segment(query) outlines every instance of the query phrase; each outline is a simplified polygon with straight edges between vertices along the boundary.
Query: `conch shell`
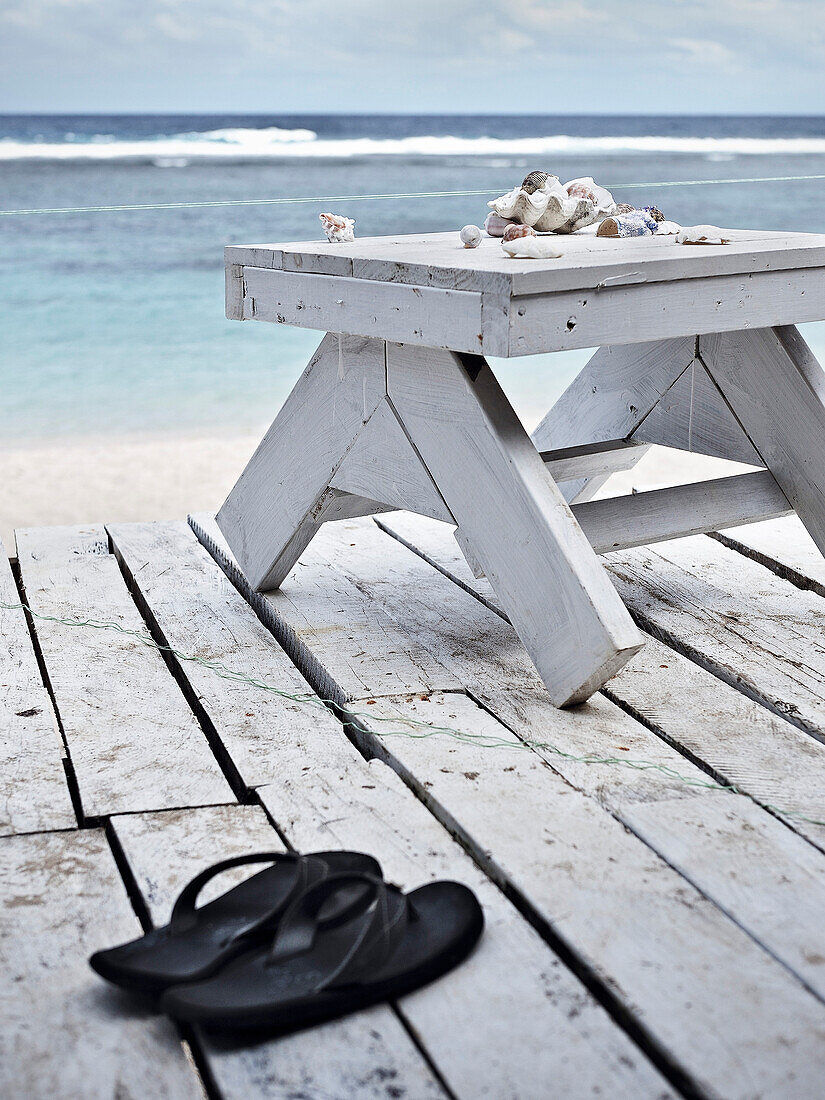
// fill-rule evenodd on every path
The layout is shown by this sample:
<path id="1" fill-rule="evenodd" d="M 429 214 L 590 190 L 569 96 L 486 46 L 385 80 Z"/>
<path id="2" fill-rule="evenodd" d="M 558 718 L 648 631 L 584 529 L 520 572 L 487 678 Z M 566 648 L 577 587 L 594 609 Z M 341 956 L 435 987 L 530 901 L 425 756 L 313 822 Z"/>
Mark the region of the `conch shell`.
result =
<path id="1" fill-rule="evenodd" d="M 348 243 L 354 241 L 354 219 L 330 213 L 321 213 L 319 217 L 328 240 L 332 243 Z"/>
<path id="2" fill-rule="evenodd" d="M 570 233 L 602 219 L 614 211 L 615 203 L 610 192 L 599 186 L 589 177 L 574 180 L 563 186 L 558 177 L 532 171 L 518 187 L 487 204 L 500 217 L 533 227 L 538 232 Z"/>

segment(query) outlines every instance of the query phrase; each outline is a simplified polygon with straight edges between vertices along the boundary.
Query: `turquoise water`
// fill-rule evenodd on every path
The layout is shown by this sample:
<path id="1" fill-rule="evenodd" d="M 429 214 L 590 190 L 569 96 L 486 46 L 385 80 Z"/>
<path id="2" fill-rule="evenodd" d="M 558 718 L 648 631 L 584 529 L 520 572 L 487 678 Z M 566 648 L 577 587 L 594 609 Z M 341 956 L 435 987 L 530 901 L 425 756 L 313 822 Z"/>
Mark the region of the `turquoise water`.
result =
<path id="1" fill-rule="evenodd" d="M 825 232 L 824 182 L 628 189 L 624 185 L 641 182 L 825 173 L 825 119 L 369 118 L 155 118 L 0 118 L 0 188 L 5 209 L 487 188 L 500 194 L 537 166 L 567 178 L 591 173 L 623 199 L 657 203 L 674 221 Z M 153 431 L 256 431 L 276 412 L 319 340 L 319 334 L 276 326 L 239 324 L 224 319 L 222 247 L 229 243 L 317 238 L 320 202 L 307 205 L 10 217 L 0 219 L 0 385 L 0 440 Z M 333 207 L 356 218 L 358 235 L 457 229 L 467 222 L 484 222 L 485 198 L 446 197 L 434 199 L 368 201 Z M 550 404 L 588 355 L 582 351 L 552 358 L 552 373 L 530 359 L 501 364 L 501 379 L 513 401 L 528 418 Z M 825 334 L 818 324 L 805 332 L 822 357 Z"/>

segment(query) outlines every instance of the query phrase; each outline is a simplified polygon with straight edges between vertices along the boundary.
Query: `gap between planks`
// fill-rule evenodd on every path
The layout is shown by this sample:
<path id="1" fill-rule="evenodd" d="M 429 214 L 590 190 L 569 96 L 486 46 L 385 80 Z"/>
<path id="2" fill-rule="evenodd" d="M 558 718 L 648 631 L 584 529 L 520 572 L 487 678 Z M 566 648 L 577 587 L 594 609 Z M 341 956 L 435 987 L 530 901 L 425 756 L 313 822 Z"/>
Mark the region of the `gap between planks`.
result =
<path id="1" fill-rule="evenodd" d="M 672 633 L 662 639 L 649 637 L 643 650 L 610 681 L 605 694 L 715 779 L 739 787 L 762 804 L 780 804 L 801 815 L 817 818 L 822 816 L 821 792 L 825 787 L 825 752 L 821 745 L 743 691 L 738 683 L 719 682 L 716 669 L 693 661 L 689 652 L 686 656 Z M 375 520 L 380 528 L 506 621 L 492 588 L 486 579 L 475 579 L 446 526 L 404 513 Z M 789 816 L 783 820 L 812 843 L 825 850 L 825 828 Z M 634 590 L 630 585 L 623 595 L 635 610 Z M 647 552 L 634 551 L 628 558 Z M 694 704 L 686 709 L 687 698 Z M 648 568 L 655 568 L 655 557 Z"/>
<path id="2" fill-rule="evenodd" d="M 0 541 L 0 602 L 9 606 L 0 608 L 0 836 L 76 829 L 77 821 L 68 786 L 66 749 L 47 685 L 42 675 L 35 644 L 25 612 L 17 607 L 22 601 L 9 561 Z"/>
<path id="3" fill-rule="evenodd" d="M 112 622 L 127 631 L 145 632 L 145 624 L 127 588 L 101 526 L 66 528 L 43 528 L 18 531 L 18 557 L 27 601 L 35 615 L 36 635 L 79 790 L 84 818 L 97 819 L 118 811 L 230 802 L 234 796 L 216 761 L 204 733 L 159 652 L 133 637 L 115 630 L 97 631 L 76 628 L 36 616 Z"/>

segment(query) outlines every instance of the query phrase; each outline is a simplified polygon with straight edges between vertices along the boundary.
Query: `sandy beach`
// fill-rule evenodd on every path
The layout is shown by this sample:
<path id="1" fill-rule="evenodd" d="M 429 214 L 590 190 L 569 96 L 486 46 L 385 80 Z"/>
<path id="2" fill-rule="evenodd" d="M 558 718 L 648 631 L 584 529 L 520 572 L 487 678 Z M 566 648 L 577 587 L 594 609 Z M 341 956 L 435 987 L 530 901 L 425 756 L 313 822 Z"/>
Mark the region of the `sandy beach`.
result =
<path id="1" fill-rule="evenodd" d="M 10 552 L 14 553 L 13 529 L 27 526 L 184 518 L 189 511 L 217 509 L 260 440 L 261 433 L 239 436 L 136 436 L 118 439 L 83 440 L 79 439 L 51 440 L 0 450 L 0 535 Z"/>
<path id="2" fill-rule="evenodd" d="M 13 528 L 33 526 L 184 518 L 189 512 L 217 510 L 262 436 L 263 426 L 259 432 L 240 435 L 137 435 L 125 438 L 75 439 L 52 439 L 0 450 L 0 535 L 10 553 L 14 553 Z M 654 446 L 634 470 L 614 475 L 599 495 L 612 495 L 638 488 L 651 488 L 744 471 L 749 467 Z"/>

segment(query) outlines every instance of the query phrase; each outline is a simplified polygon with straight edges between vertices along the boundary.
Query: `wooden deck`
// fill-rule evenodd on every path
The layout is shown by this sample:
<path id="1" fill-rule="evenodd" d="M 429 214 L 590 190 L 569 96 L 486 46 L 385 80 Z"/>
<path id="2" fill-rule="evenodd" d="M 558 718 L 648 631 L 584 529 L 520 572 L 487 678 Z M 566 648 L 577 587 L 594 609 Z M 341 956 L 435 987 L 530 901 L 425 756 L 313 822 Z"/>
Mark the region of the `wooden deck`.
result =
<path id="1" fill-rule="evenodd" d="M 1 880 L 3 884 L 0 1094 L 10 1097 L 189 1097 L 365 1098 L 793 1097 L 825 1097 L 825 564 L 795 518 L 611 554 L 607 564 L 620 593 L 649 638 L 644 649 L 583 708 L 556 711 L 486 582 L 473 579 L 447 525 L 401 513 L 325 525 L 279 592 L 262 597 L 246 592 L 212 520 L 19 531 L 16 564 L 0 559 Z M 444 980 L 405 999 L 305 1033 L 244 1048 L 175 1026 L 96 979 L 85 963 L 90 952 L 166 920 L 175 893 L 196 870 L 222 856 L 282 844 L 305 850 L 345 846 L 372 852 L 392 880 L 411 888 L 432 877 L 458 878 L 475 889 L 486 911 L 487 932 L 472 959 Z M 123 628 L 65 625 L 54 618 L 114 623 Z M 8 608 L 24 600 L 36 615 Z"/>

